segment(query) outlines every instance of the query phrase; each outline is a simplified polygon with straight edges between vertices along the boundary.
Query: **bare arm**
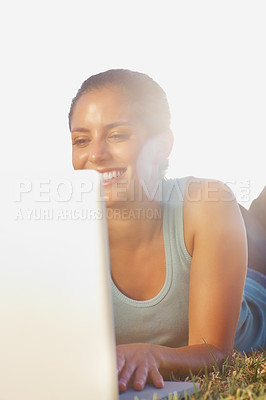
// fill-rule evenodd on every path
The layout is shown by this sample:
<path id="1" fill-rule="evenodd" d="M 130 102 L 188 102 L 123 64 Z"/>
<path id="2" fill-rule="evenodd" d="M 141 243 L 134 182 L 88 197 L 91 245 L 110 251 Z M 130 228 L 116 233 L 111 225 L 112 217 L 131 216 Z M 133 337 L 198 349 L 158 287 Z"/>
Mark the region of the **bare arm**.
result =
<path id="1" fill-rule="evenodd" d="M 190 205 L 191 215 L 195 222 L 194 244 L 190 278 L 189 317 L 189 345 L 202 343 L 202 338 L 208 343 L 220 349 L 226 357 L 231 354 L 233 348 L 235 332 L 240 310 L 247 266 L 247 249 L 245 229 L 239 208 L 231 192 L 226 192 L 225 185 L 219 182 L 214 182 L 210 184 L 215 191 L 204 197 L 198 206 Z M 205 187 L 209 182 L 202 181 L 201 188 L 206 193 Z"/>

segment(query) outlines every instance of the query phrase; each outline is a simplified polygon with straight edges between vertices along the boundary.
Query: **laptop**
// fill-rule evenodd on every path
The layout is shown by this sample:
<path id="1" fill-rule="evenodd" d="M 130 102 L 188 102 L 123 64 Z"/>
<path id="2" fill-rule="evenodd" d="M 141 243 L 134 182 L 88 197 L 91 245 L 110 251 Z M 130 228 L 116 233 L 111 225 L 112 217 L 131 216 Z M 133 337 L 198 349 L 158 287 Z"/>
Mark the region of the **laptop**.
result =
<path id="1" fill-rule="evenodd" d="M 192 382 L 165 382 L 164 389 L 157 389 L 149 385 L 142 391 L 129 390 L 119 395 L 116 374 L 115 341 L 110 284 L 109 252 L 102 178 L 96 171 L 76 171 L 70 170 L 57 172 L 41 171 L 36 172 L 6 171 L 1 173 L 1 205 L 0 214 L 1 222 L 0 241 L 1 245 L 0 284 L 0 400 L 89 400 L 94 399 L 115 400 L 152 399 L 156 392 L 159 399 L 175 393 L 182 395 L 193 392 L 198 389 Z"/>

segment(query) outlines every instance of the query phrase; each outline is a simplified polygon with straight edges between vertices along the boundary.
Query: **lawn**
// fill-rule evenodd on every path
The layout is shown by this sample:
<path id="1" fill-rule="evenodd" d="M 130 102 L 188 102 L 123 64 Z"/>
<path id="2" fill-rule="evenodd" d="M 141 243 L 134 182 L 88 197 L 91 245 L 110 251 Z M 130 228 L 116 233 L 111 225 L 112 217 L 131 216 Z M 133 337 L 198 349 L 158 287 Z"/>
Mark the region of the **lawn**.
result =
<path id="1" fill-rule="evenodd" d="M 211 372 L 187 378 L 187 380 L 191 380 L 201 384 L 199 392 L 186 397 L 186 399 L 207 399 L 221 399 L 234 400 L 232 399 L 244 400 L 248 399 L 253 400 L 266 400 L 266 350 L 262 351 L 258 351 L 247 355 L 234 351 L 232 358 L 230 362 L 231 363 L 225 362 L 220 370 L 215 366 Z M 173 395 L 171 400 L 177 400 L 179 398 Z"/>

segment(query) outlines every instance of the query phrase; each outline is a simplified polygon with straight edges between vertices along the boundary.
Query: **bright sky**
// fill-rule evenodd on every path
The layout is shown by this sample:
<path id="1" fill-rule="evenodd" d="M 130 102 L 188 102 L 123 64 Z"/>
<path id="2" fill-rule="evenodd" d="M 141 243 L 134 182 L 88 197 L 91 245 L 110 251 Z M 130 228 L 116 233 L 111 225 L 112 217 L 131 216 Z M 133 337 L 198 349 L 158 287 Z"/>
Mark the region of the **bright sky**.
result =
<path id="1" fill-rule="evenodd" d="M 247 208 L 265 185 L 265 174 L 266 90 L 266 1 L 225 0 L 221 1 L 134 0 L 56 1 L 47 0 L 43 2 L 15 0 L 6 4 L 1 12 L 1 60 L 2 133 L 4 141 L 1 147 L 1 170 L 40 168 L 58 169 L 65 168 L 71 161 L 71 149 L 67 118 L 70 102 L 83 80 L 95 73 L 112 68 L 127 68 L 147 73 L 157 81 L 167 93 L 172 113 L 172 127 L 175 137 L 175 144 L 170 161 L 169 176 L 193 176 L 219 179 L 230 184 L 239 201 Z"/>

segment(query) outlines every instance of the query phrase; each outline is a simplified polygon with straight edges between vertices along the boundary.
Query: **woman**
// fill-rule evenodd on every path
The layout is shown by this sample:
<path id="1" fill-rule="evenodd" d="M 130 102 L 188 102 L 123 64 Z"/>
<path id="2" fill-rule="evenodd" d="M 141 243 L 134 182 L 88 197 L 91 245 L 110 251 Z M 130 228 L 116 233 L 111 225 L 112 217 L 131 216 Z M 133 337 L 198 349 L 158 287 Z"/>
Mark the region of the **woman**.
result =
<path id="1" fill-rule="evenodd" d="M 170 129 L 170 113 L 165 93 L 160 86 L 145 74 L 126 70 L 111 70 L 93 76 L 84 82 L 72 102 L 69 117 L 73 148 L 73 165 L 75 169 L 95 169 L 103 175 L 108 221 L 113 299 L 117 346 L 117 367 L 120 391 L 125 391 L 130 383 L 140 391 L 148 380 L 158 387 L 163 387 L 163 379 L 169 379 L 171 372 L 180 376 L 212 366 L 215 360 L 219 364 L 232 353 L 234 344 L 245 350 L 263 345 L 261 332 L 255 333 L 250 323 L 253 317 L 246 301 L 241 302 L 246 274 L 247 252 L 245 229 L 239 208 L 231 191 L 222 182 L 189 177 L 166 181 L 164 173 L 174 138 Z M 240 323 L 237 327 L 240 310 L 242 314 Z"/>

